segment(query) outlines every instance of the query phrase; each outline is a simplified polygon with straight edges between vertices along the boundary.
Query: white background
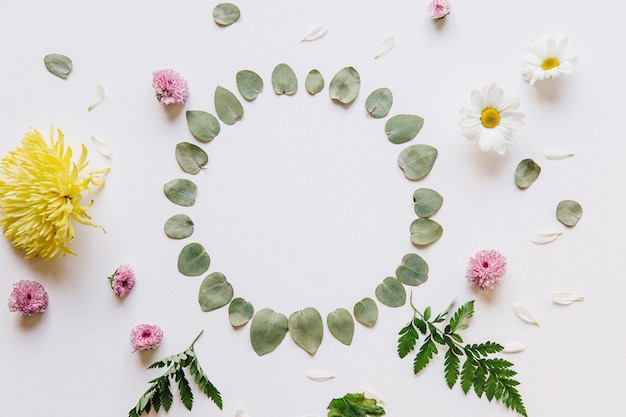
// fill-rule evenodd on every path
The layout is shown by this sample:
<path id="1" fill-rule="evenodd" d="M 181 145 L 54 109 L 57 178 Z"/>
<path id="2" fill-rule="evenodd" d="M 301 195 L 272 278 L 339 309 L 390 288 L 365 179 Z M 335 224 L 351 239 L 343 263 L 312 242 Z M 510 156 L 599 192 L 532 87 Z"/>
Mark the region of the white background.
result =
<path id="1" fill-rule="evenodd" d="M 410 360 L 396 355 L 397 332 L 413 316 L 409 306 L 393 309 L 380 305 L 379 322 L 371 329 L 357 324 L 352 346 L 344 346 L 326 331 L 320 350 L 311 356 L 296 346 L 288 335 L 275 352 L 259 358 L 250 347 L 248 326 L 235 331 L 228 322 L 226 308 L 203 314 L 196 301 L 202 277 L 183 277 L 176 269 L 177 254 L 187 242 L 201 242 L 212 256 L 210 271 L 224 272 L 238 295 L 252 301 L 257 311 L 268 306 L 287 315 L 311 305 L 323 315 L 374 294 L 375 286 L 393 273 L 405 253 L 419 253 L 430 264 L 430 281 L 412 291 L 415 305 L 441 311 L 454 297 L 461 303 L 476 299 L 476 314 L 464 336 L 466 341 L 521 342 L 526 351 L 506 357 L 514 363 L 529 416 L 622 416 L 626 368 L 623 267 L 625 146 L 621 124 L 624 117 L 624 3 L 542 0 L 507 2 L 493 0 L 455 1 L 450 17 L 433 23 L 425 11 L 428 1 L 237 1 L 243 15 L 236 24 L 222 29 L 213 22 L 211 12 L 217 1 L 46 1 L 4 0 L 0 5 L 0 47 L 2 84 L 0 154 L 15 148 L 30 126 L 47 135 L 51 124 L 66 133 L 66 142 L 77 150 L 84 142 L 90 151 L 90 169 L 112 168 L 89 213 L 106 231 L 78 226 L 73 255 L 51 261 L 27 260 L 4 239 L 0 241 L 0 264 L 3 268 L 0 300 L 7 300 L 14 282 L 24 278 L 41 282 L 51 295 L 46 313 L 28 319 L 0 308 L 1 414 L 7 416 L 125 416 L 159 371 L 145 369 L 154 360 L 182 351 L 203 328 L 196 350 L 201 364 L 224 397 L 223 412 L 197 392 L 192 414 L 233 416 L 236 408 L 245 408 L 251 417 L 324 416 L 330 399 L 366 389 L 382 397 L 388 416 L 514 416 L 503 406 L 445 386 L 442 354 L 416 377 Z M 470 90 L 495 81 L 520 98 L 527 124 L 505 156 L 484 154 L 458 130 L 459 109 L 469 102 Z M 440 155 L 431 174 L 416 184 L 405 179 L 395 162 L 404 145 L 393 145 L 385 139 L 384 121 L 365 117 L 364 103 L 368 93 L 379 87 L 389 87 L 395 96 L 391 114 L 420 114 L 426 124 L 413 142 L 437 146 Z M 265 80 L 265 89 L 255 102 L 244 102 L 244 120 L 227 127 L 209 144 L 201 144 L 188 133 L 184 110 L 214 111 L 213 92 L 218 84 L 236 93 L 235 73 L 242 69 L 254 70 Z M 521 79 L 520 70 L 528 41 L 548 33 L 565 33 L 579 52 L 580 62 L 571 76 L 530 86 Z M 409 242 L 413 190 L 422 187 L 435 188 L 445 197 L 442 209 L 433 217 L 445 230 L 440 242 L 418 249 Z M 328 82 L 344 66 L 353 66 L 361 73 L 362 91 L 347 109 L 330 102 L 327 88 L 315 98 L 304 92 L 304 77 L 317 67 Z M 497 249 L 508 258 L 508 271 L 500 287 L 488 294 L 473 291 L 464 278 L 467 261 L 478 249 Z M 164 68 L 176 68 L 190 83 L 190 98 L 186 105 L 167 109 L 154 99 L 151 71 Z M 208 169 L 193 178 L 180 170 L 174 157 L 175 145 L 184 140 L 200 145 L 209 153 Z M 163 196 L 162 184 L 177 177 L 190 178 L 199 185 L 198 201 L 191 209 L 175 206 Z M 160 324 L 166 334 L 158 350 L 132 353 L 128 332 L 138 323 Z M 292 66 L 301 84 L 295 97 L 277 96 L 271 90 L 270 71 L 281 61 Z M 138 285 L 125 300 L 117 300 L 105 279 L 123 262 L 134 266 Z M 188 213 L 197 225 L 193 237 L 183 241 L 169 240 L 162 231 L 165 220 L 175 213 Z M 517 164 L 523 158 L 533 158 L 544 168 L 537 182 L 526 191 L 518 190 L 512 178 Z M 563 199 L 577 199 L 585 210 L 578 226 L 568 230 L 555 219 L 556 204 Z M 74 70 L 66 81 L 45 71 L 43 56 L 58 52 L 73 58 Z M 586 301 L 565 308 L 551 304 L 551 294 L 562 289 L 584 294 Z M 542 327 L 526 324 L 513 314 L 512 304 L 518 300 L 534 312 Z M 530 242 L 532 233 L 563 230 L 561 239 L 541 247 Z M 575 151 L 575 158 L 550 162 L 541 156 L 548 146 Z M 96 84 L 103 84 L 108 98 L 90 113 L 86 109 Z M 377 60 L 372 59 L 381 41 L 391 34 L 398 40 L 394 50 Z M 316 42 L 300 43 L 300 38 L 319 24 L 329 25 L 329 32 Z M 98 154 L 89 136 L 108 140 L 114 149 L 110 159 Z M 331 382 L 315 383 L 304 376 L 315 368 L 337 375 Z M 189 414 L 177 400 L 168 415 Z"/>

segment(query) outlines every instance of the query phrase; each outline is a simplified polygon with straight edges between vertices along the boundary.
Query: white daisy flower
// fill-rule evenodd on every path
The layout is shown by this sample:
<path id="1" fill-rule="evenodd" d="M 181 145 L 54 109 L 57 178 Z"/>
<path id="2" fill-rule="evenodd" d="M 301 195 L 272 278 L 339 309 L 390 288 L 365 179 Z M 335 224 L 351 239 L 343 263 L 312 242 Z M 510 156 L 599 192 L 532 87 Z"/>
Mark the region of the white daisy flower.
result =
<path id="1" fill-rule="evenodd" d="M 533 86 L 536 81 L 551 78 L 557 78 L 562 74 L 571 74 L 573 65 L 577 63 L 578 59 L 576 51 L 570 46 L 570 42 L 566 37 L 560 36 L 545 35 L 543 38 L 532 41 L 529 45 L 525 63 L 522 70 L 522 78 Z"/>
<path id="2" fill-rule="evenodd" d="M 517 111 L 520 103 L 518 97 L 505 95 L 505 89 L 493 83 L 472 91 L 470 104 L 461 109 L 461 119 L 459 125 L 467 138 L 472 140 L 479 139 L 479 148 L 483 151 L 495 152 L 501 155 L 505 153 L 506 146 L 514 142 L 512 131 L 524 127 L 524 114 Z"/>

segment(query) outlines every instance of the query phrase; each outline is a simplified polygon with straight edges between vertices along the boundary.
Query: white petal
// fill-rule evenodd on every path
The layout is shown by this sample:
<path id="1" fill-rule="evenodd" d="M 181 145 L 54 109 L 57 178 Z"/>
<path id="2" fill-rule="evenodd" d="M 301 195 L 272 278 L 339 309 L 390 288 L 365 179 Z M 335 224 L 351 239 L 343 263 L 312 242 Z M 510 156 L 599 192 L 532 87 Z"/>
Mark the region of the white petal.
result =
<path id="1" fill-rule="evenodd" d="M 518 353 L 524 351 L 525 347 L 524 345 L 518 342 L 510 342 L 505 345 L 503 350 L 500 352 L 505 353 Z"/>
<path id="2" fill-rule="evenodd" d="M 336 378 L 335 377 L 335 376 L 325 371 L 318 370 L 314 370 L 307 373 L 307 377 L 312 380 L 314 381 L 321 382 Z"/>
<path id="3" fill-rule="evenodd" d="M 561 292 L 557 292 L 553 294 L 552 298 L 552 302 L 559 305 L 569 305 L 575 302 L 580 301 L 584 301 L 584 297 L 581 296 L 572 292 L 562 291 Z"/>
<path id="4" fill-rule="evenodd" d="M 519 318 L 526 322 L 534 325 L 539 326 L 539 324 L 532 313 L 525 306 L 520 303 L 516 302 L 513 306 L 515 312 Z"/>
<path id="5" fill-rule="evenodd" d="M 235 412 L 235 417 L 249 417 L 249 415 L 245 410 L 241 409 L 236 409 Z"/>
<path id="6" fill-rule="evenodd" d="M 93 141 L 98 151 L 103 155 L 107 157 L 111 155 L 111 147 L 109 143 L 103 140 L 97 138 L 93 136 L 90 137 Z"/>
<path id="7" fill-rule="evenodd" d="M 90 103 L 88 107 L 88 111 L 90 111 L 104 100 L 105 96 L 105 92 L 103 86 L 99 84 L 95 89 Z"/>
<path id="8" fill-rule="evenodd" d="M 376 400 L 376 402 L 380 404 L 384 404 L 385 402 L 375 393 L 366 389 L 362 388 L 360 388 L 359 391 L 363 393 L 365 397 Z"/>
<path id="9" fill-rule="evenodd" d="M 566 158 L 569 157 L 575 156 L 575 154 L 566 150 L 557 148 L 548 148 L 543 151 L 543 156 L 548 159 L 551 160 L 561 160 Z"/>
<path id="10" fill-rule="evenodd" d="M 395 37 L 391 36 L 389 36 L 383 40 L 374 58 L 377 59 L 391 51 L 395 45 Z"/>
<path id="11" fill-rule="evenodd" d="M 317 39 L 321 37 L 326 33 L 328 29 L 328 25 L 321 25 L 315 28 L 301 39 L 301 42 L 312 41 Z"/>
<path id="12" fill-rule="evenodd" d="M 547 244 L 552 242 L 562 235 L 564 233 L 562 232 L 545 232 L 543 233 L 538 233 L 533 235 L 531 239 L 532 242 L 536 244 Z"/>

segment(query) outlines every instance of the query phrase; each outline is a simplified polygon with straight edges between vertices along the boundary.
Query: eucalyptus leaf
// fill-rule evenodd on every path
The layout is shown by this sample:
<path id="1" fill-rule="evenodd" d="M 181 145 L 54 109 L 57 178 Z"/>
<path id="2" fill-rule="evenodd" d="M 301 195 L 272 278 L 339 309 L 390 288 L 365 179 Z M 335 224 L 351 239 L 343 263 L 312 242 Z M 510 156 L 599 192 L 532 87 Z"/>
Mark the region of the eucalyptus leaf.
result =
<path id="1" fill-rule="evenodd" d="M 242 298 L 236 298 L 231 301 L 229 308 L 229 321 L 233 327 L 237 327 L 245 325 L 253 316 L 254 312 L 254 308 L 251 303 Z"/>
<path id="2" fill-rule="evenodd" d="M 401 144 L 409 141 L 413 139 L 421 129 L 424 123 L 424 119 L 422 117 L 415 115 L 403 114 L 399 114 L 392 117 L 386 122 L 385 127 L 386 134 L 389 141 L 395 144 Z"/>
<path id="3" fill-rule="evenodd" d="M 72 62 L 70 58 L 64 55 L 58 54 L 49 54 L 44 57 L 44 63 L 47 70 L 52 74 L 60 78 L 65 79 L 68 77 L 73 67 Z"/>
<path id="4" fill-rule="evenodd" d="M 194 226 L 193 222 L 190 217 L 184 214 L 178 214 L 169 218 L 165 223 L 164 230 L 167 236 L 173 239 L 183 239 L 188 237 L 192 235 L 194 230 Z"/>
<path id="5" fill-rule="evenodd" d="M 407 254 L 403 257 L 400 265 L 396 270 L 396 277 L 404 284 L 412 286 L 419 286 L 428 280 L 429 267 L 422 257 L 416 254 Z"/>
<path id="6" fill-rule="evenodd" d="M 410 226 L 410 238 L 412 243 L 419 246 L 425 246 L 431 244 L 439 239 L 443 233 L 443 229 L 440 224 L 428 218 L 422 217 L 424 218 L 419 218 L 413 221 Z"/>
<path id="7" fill-rule="evenodd" d="M 208 156 L 204 150 L 193 144 L 186 142 L 181 142 L 176 145 L 175 155 L 177 161 L 182 169 L 189 174 L 197 174 L 208 162 Z"/>
<path id="8" fill-rule="evenodd" d="M 383 118 L 387 116 L 392 106 L 393 102 L 393 95 L 390 89 L 382 87 L 375 90 L 368 96 L 365 103 L 365 107 L 368 115 L 376 119 Z"/>
<path id="9" fill-rule="evenodd" d="M 527 188 L 534 183 L 540 174 L 541 168 L 534 160 L 530 159 L 523 159 L 518 165 L 515 172 L 515 181 L 517 186 L 522 189 L 526 189 Z"/>
<path id="10" fill-rule="evenodd" d="M 378 316 L 378 309 L 377 305 L 373 299 L 367 297 L 356 303 L 353 310 L 355 318 L 358 322 L 368 327 L 374 326 L 377 320 Z"/>
<path id="11" fill-rule="evenodd" d="M 402 283 L 396 277 L 388 277 L 384 279 L 382 283 L 378 285 L 375 291 L 375 294 L 378 300 L 383 304 L 390 307 L 399 307 L 405 304 L 406 300 L 406 291 Z"/>
<path id="12" fill-rule="evenodd" d="M 204 111 L 194 110 L 186 111 L 186 118 L 189 129 L 193 136 L 203 142 L 209 142 L 215 138 L 220 132 L 220 124 L 216 117 Z"/>
<path id="13" fill-rule="evenodd" d="M 443 198 L 437 191 L 426 188 L 420 188 L 414 192 L 413 196 L 415 213 L 420 217 L 429 217 L 435 214 L 440 208 L 443 202 Z"/>
<path id="14" fill-rule="evenodd" d="M 348 104 L 354 101 L 359 92 L 361 83 L 360 76 L 356 69 L 352 67 L 345 67 L 338 72 L 332 79 L 329 85 L 329 91 L 331 99 L 338 101 L 344 104 Z"/>
<path id="15" fill-rule="evenodd" d="M 263 81 L 261 77 L 256 73 L 252 71 L 248 70 L 242 70 L 236 73 L 236 79 L 237 87 L 240 93 L 246 100 L 250 101 L 254 100 L 263 89 Z"/>
<path id="16" fill-rule="evenodd" d="M 327 325 L 332 335 L 343 344 L 350 345 L 353 339 L 355 326 L 353 318 L 349 311 L 343 308 L 339 308 L 328 314 L 327 319 Z"/>
<path id="17" fill-rule="evenodd" d="M 203 312 L 208 312 L 218 309 L 228 304 L 232 300 L 234 292 L 232 286 L 221 272 L 213 272 L 204 279 L 199 290 L 198 301 Z"/>
<path id="18" fill-rule="evenodd" d="M 296 93 L 298 85 L 298 83 L 296 75 L 292 68 L 286 64 L 282 63 L 276 66 L 273 71 L 271 76 L 272 80 L 272 84 L 274 92 L 278 95 L 292 95 Z"/>
<path id="19" fill-rule="evenodd" d="M 310 95 L 314 95 L 322 91 L 324 87 L 325 82 L 323 77 L 317 69 L 312 69 L 308 74 L 305 81 L 305 87 L 307 91 Z"/>
<path id="20" fill-rule="evenodd" d="M 289 328 L 288 321 L 286 316 L 271 309 L 265 308 L 256 313 L 251 321 L 250 332 L 251 343 L 253 348 L 257 355 L 262 356 L 275 350 L 284 339 Z"/>
<path id="21" fill-rule="evenodd" d="M 437 149 L 429 145 L 421 144 L 416 144 L 408 147 L 401 152 L 398 159 L 398 165 L 403 171 L 406 178 L 413 181 L 419 180 L 426 176 L 431 170 L 437 158 L 438 154 Z"/>
<path id="22" fill-rule="evenodd" d="M 165 184 L 163 189 L 166 196 L 170 201 L 178 205 L 185 206 L 192 206 L 195 202 L 197 190 L 196 184 L 189 180 L 185 179 L 173 179 Z"/>
<path id="23" fill-rule="evenodd" d="M 214 101 L 217 114 L 221 121 L 228 125 L 232 125 L 243 118 L 244 111 L 241 103 L 234 94 L 225 88 L 217 85 L 214 96 Z"/>
<path id="24" fill-rule="evenodd" d="M 181 251 L 178 258 L 178 269 L 181 274 L 188 276 L 197 276 L 202 274 L 207 271 L 210 265 L 210 258 L 204 247 L 198 243 L 189 243 Z"/>
<path id="25" fill-rule="evenodd" d="M 583 210 L 581 205 L 577 201 L 571 200 L 564 200 L 558 203 L 556 212 L 557 218 L 560 222 L 566 226 L 571 227 L 575 226 L 578 222 L 582 216 Z"/>
<path id="26" fill-rule="evenodd" d="M 227 26 L 232 24 L 236 22 L 240 17 L 240 9 L 235 5 L 231 3 L 221 3 L 216 6 L 213 10 L 213 17 L 216 24 L 223 26 Z"/>
<path id="27" fill-rule="evenodd" d="M 303 349 L 310 354 L 314 354 L 320 346 L 323 335 L 323 321 L 319 312 L 315 308 L 308 307 L 294 313 L 289 317 L 288 324 L 288 328 L 293 340 Z"/>

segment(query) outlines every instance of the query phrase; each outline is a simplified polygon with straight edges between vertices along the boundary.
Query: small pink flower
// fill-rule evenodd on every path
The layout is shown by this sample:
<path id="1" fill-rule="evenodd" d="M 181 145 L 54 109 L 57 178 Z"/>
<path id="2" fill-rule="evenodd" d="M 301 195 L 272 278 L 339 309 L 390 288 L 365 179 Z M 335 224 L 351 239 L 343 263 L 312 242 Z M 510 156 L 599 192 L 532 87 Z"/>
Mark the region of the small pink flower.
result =
<path id="1" fill-rule="evenodd" d="M 165 69 L 161 70 L 153 71 L 153 80 L 152 85 L 155 90 L 155 94 L 158 101 L 166 105 L 178 103 L 182 104 L 185 103 L 189 96 L 188 85 L 186 80 L 176 71 L 172 69 Z"/>
<path id="2" fill-rule="evenodd" d="M 447 0 L 433 0 L 431 4 L 426 8 L 431 15 L 432 19 L 441 19 L 447 16 L 451 11 L 451 3 Z"/>
<path id="3" fill-rule="evenodd" d="M 22 280 L 13 284 L 13 290 L 8 300 L 9 311 L 14 312 L 19 312 L 24 315 L 30 316 L 34 314 L 44 312 L 48 305 L 48 295 L 44 287 L 37 282 L 25 280 Z"/>
<path id="4" fill-rule="evenodd" d="M 132 289 L 135 284 L 135 275 L 133 270 L 130 265 L 123 264 L 116 270 L 112 276 L 108 277 L 111 286 L 115 294 L 121 298 L 125 297 Z"/>
<path id="5" fill-rule="evenodd" d="M 154 349 L 158 347 L 163 337 L 163 330 L 157 325 L 141 324 L 134 327 L 131 331 L 131 343 L 136 350 L 141 350 Z"/>
<path id="6" fill-rule="evenodd" d="M 506 271 L 506 258 L 496 250 L 482 250 L 477 252 L 475 256 L 470 258 L 467 270 L 466 277 L 473 285 L 482 290 L 493 290 L 499 283 Z"/>

